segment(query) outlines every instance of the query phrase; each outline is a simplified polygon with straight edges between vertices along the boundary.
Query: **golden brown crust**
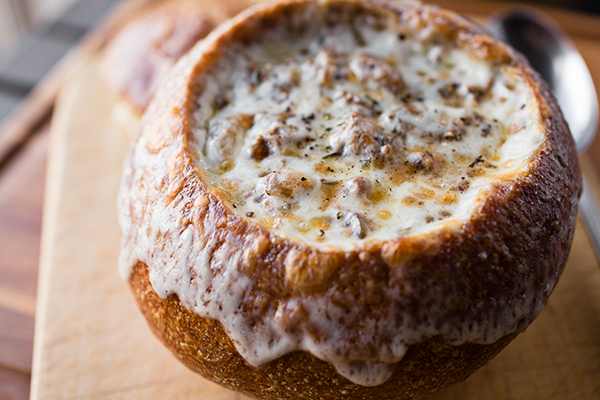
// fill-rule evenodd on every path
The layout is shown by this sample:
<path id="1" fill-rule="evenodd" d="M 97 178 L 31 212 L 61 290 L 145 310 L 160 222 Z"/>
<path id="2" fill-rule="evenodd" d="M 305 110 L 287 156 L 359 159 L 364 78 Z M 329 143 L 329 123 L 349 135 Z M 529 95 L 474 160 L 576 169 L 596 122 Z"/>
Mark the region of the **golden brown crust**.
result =
<path id="1" fill-rule="evenodd" d="M 516 335 L 505 337 L 490 345 L 470 344 L 452 346 L 435 339 L 411 347 L 403 360 L 396 365 L 394 375 L 385 384 L 374 387 L 366 387 L 353 384 L 341 377 L 331 365 L 305 352 L 294 352 L 269 363 L 257 369 L 247 364 L 237 351 L 218 321 L 200 317 L 181 305 L 175 295 L 162 300 L 154 291 L 149 280 L 147 268 L 143 263 L 138 263 L 133 270 L 130 282 L 136 301 L 154 333 L 181 362 L 194 371 L 209 379 L 226 387 L 261 399 L 294 400 L 313 400 L 336 399 L 359 400 L 407 400 L 417 398 L 464 379 L 503 349 Z"/>
<path id="2" fill-rule="evenodd" d="M 466 377 L 499 350 L 534 319 L 555 286 L 565 264 L 573 236 L 581 181 L 574 144 L 557 102 L 525 61 L 508 48 L 490 38 L 472 23 L 453 14 L 430 7 L 399 8 L 393 2 L 340 0 L 334 2 L 394 12 L 400 20 L 438 25 L 463 45 L 471 47 L 493 62 L 508 63 L 521 70 L 537 96 L 546 137 L 538 153 L 533 156 L 527 172 L 494 188 L 481 209 L 464 225 L 435 232 L 364 245 L 351 251 L 322 251 L 277 236 L 233 212 L 226 199 L 211 190 L 188 145 L 194 102 L 196 78 L 216 59 L 223 44 L 249 34 L 266 19 L 276 20 L 285 10 L 304 5 L 304 1 L 290 0 L 263 6 L 241 16 L 212 36 L 210 40 L 187 56 L 172 75 L 179 77 L 165 86 L 151 106 L 140 147 L 157 158 L 143 170 L 132 162 L 124 180 L 124 191 L 160 181 L 159 193 L 141 199 L 143 210 L 164 203 L 177 205 L 181 219 L 181 229 L 193 228 L 203 249 L 208 242 L 229 259 L 241 258 L 239 268 L 254 284 L 244 298 L 244 306 L 261 316 L 273 310 L 269 308 L 293 296 L 326 296 L 352 309 L 352 316 L 344 322 L 348 328 L 360 323 L 360 315 L 383 319 L 392 304 L 403 309 L 416 324 L 432 318 L 444 329 L 458 329 L 468 323 L 504 324 L 518 308 L 521 318 L 513 322 L 511 334 L 490 345 L 465 344 L 451 347 L 447 339 L 435 338 L 412 346 L 388 383 L 371 388 L 354 385 L 340 377 L 331 366 L 306 353 L 296 352 L 282 357 L 259 369 L 249 367 L 239 356 L 218 322 L 200 317 L 181 306 L 176 296 L 161 300 L 151 288 L 145 266 L 138 262 L 130 279 L 137 299 L 153 330 L 184 363 L 201 374 L 228 387 L 268 399 L 283 398 L 412 398 Z M 355 349 L 359 357 L 373 357 L 367 347 Z M 207 268 L 219 269 L 212 251 Z M 385 294 L 388 288 L 400 293 L 395 298 Z M 125 247 L 135 243 L 134 238 L 125 237 Z M 160 244 L 173 240 L 167 233 Z"/>

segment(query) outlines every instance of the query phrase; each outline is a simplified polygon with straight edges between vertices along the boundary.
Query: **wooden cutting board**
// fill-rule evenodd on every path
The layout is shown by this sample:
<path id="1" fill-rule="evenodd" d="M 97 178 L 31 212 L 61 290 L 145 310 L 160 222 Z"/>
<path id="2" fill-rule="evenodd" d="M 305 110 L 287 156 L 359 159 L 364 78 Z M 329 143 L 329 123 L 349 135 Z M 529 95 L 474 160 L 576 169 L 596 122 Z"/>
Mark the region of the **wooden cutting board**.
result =
<path id="1" fill-rule="evenodd" d="M 116 264 L 119 240 L 116 212 L 116 195 L 121 169 L 127 146 L 126 135 L 112 119 L 113 96 L 100 77 L 94 55 L 82 56 L 59 100 L 53 121 L 44 225 L 31 399 L 188 399 L 229 400 L 246 398 L 215 385 L 187 370 L 153 337 L 137 309 L 126 285 L 119 277 Z M 600 399 L 600 270 L 584 233 L 578 227 L 567 269 L 546 308 L 533 325 L 495 359 L 463 383 L 457 384 L 432 398 L 436 400 L 559 399 Z"/>

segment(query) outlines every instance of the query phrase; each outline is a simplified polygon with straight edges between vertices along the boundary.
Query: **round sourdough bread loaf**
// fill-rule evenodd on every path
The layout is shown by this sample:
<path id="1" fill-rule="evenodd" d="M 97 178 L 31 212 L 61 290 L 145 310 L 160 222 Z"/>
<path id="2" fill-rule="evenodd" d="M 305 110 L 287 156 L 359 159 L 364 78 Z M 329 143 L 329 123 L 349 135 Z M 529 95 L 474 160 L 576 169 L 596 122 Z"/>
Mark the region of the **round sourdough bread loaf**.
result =
<path id="1" fill-rule="evenodd" d="M 247 0 L 228 0 L 226 5 L 194 0 L 157 0 L 136 8 L 122 18 L 108 34 L 108 40 L 99 55 L 102 76 L 117 95 L 112 117 L 132 142 L 139 133 L 139 125 L 142 114 L 148 106 L 162 80 L 180 57 L 186 53 L 212 30 L 218 22 L 234 15 L 247 6 Z"/>
<path id="2" fill-rule="evenodd" d="M 216 29 L 177 64 L 144 115 L 143 129 L 126 166 L 120 196 L 120 221 L 123 233 L 120 267 L 153 331 L 174 354 L 191 369 L 224 386 L 262 399 L 412 399 L 463 379 L 496 354 L 538 315 L 556 284 L 566 260 L 573 235 L 581 182 L 573 141 L 556 101 L 522 58 L 469 21 L 450 12 L 418 3 L 371 0 L 287 0 L 256 5 Z"/>
<path id="3" fill-rule="evenodd" d="M 99 55 L 102 77 L 116 95 L 111 117 L 116 124 L 117 129 L 121 130 L 132 143 L 139 133 L 141 117 L 155 93 L 161 81 L 179 58 L 192 48 L 194 44 L 205 37 L 215 26 L 215 18 L 207 12 L 202 3 L 194 0 L 161 0 L 153 2 L 126 15 L 123 19 L 109 35 L 109 39 Z"/>
<path id="4" fill-rule="evenodd" d="M 101 56 L 101 60 L 104 76 L 116 92 L 120 94 L 126 105 L 135 113 L 143 113 L 154 94 L 161 79 L 181 56 L 191 49 L 196 43 L 207 35 L 215 25 L 214 19 L 199 2 L 191 0 L 158 1 L 151 6 L 145 7 L 124 20 L 120 27 L 113 32 L 109 41 Z"/>

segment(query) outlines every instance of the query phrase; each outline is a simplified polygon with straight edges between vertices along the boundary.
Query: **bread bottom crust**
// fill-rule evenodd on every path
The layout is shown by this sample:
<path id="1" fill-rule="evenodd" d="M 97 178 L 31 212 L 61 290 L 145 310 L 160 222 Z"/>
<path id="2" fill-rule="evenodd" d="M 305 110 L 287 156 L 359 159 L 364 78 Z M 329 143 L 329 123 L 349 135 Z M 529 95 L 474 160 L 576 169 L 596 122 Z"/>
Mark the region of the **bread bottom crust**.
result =
<path id="1" fill-rule="evenodd" d="M 469 343 L 454 347 L 436 338 L 411 346 L 403 359 L 397 363 L 393 376 L 384 384 L 373 387 L 365 387 L 354 384 L 339 375 L 333 366 L 305 352 L 297 351 L 281 357 L 258 368 L 249 365 L 242 358 L 218 321 L 201 317 L 183 306 L 175 294 L 163 299 L 156 294 L 151 285 L 146 264 L 140 262 L 135 265 L 130 278 L 130 284 L 138 305 L 154 333 L 175 356 L 189 368 L 206 378 L 232 390 L 244 393 L 260 399 L 273 400 L 301 399 L 306 400 L 373 400 L 404 400 L 415 399 L 465 379 L 476 370 L 501 351 L 517 334 L 507 335 L 494 343 L 486 345 Z"/>

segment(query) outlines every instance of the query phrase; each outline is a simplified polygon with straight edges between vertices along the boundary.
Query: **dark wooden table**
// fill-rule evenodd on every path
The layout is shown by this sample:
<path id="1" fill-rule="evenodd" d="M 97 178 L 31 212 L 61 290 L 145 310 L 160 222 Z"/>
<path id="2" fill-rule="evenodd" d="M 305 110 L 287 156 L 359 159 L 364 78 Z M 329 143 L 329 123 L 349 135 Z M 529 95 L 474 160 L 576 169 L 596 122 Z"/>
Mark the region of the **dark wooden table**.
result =
<path id="1" fill-rule="evenodd" d="M 0 67 L 0 119 L 9 114 L 13 115 L 12 120 L 5 119 L 0 132 L 0 400 L 28 399 L 34 329 L 39 244 L 41 235 L 45 174 L 48 143 L 50 139 L 48 118 L 52 100 L 60 84 L 59 77 L 43 84 L 43 88 L 33 93 L 36 98 L 26 111 L 13 116 L 17 106 L 27 95 L 31 96 L 32 89 L 46 71 L 60 59 L 69 48 L 94 26 L 99 17 L 107 11 L 115 0 L 97 0 L 85 3 L 96 10 L 76 6 L 60 21 L 46 28 L 41 35 L 35 35 L 29 38 L 27 47 L 20 50 L 27 64 L 35 65 L 34 70 L 20 69 L 17 62 Z M 592 70 L 595 82 L 600 83 L 600 18 L 554 10 L 546 9 L 574 39 Z M 489 3 L 457 2 L 449 0 L 441 0 L 435 2 L 459 11 L 483 17 L 508 6 Z M 596 141 L 588 153 L 592 170 L 600 173 L 600 141 Z M 32 49 L 45 49 L 47 56 L 32 53 Z M 10 141 L 2 140 L 10 135 Z"/>

